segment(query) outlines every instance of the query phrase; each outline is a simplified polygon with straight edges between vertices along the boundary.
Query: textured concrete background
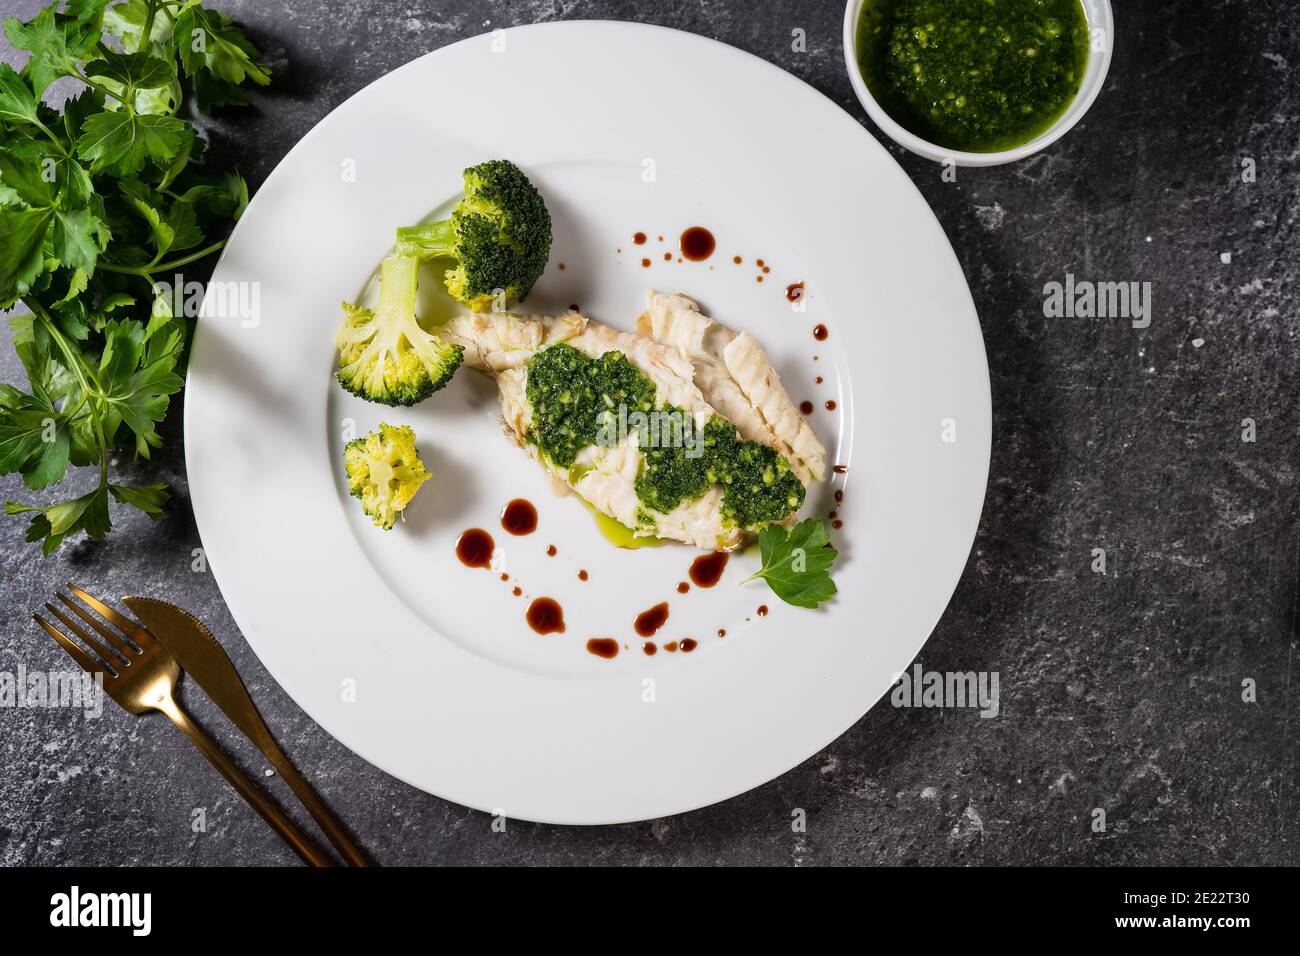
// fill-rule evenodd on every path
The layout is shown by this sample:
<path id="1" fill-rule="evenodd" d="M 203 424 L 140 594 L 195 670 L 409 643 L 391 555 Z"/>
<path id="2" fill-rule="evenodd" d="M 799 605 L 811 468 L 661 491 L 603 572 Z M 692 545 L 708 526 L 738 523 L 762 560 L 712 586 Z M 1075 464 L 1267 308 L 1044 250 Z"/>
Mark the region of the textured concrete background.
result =
<path id="1" fill-rule="evenodd" d="M 189 569 L 198 538 L 188 509 L 178 415 L 167 423 L 167 450 L 147 473 L 171 481 L 179 499 L 161 525 L 130 513 L 105 542 L 76 541 L 47 561 L 22 540 L 25 521 L 0 523 L 0 669 L 64 667 L 64 655 L 30 625 L 28 613 L 69 576 L 108 596 L 145 589 L 192 609 L 222 637 L 281 742 L 382 864 L 419 863 L 1188 863 L 1300 864 L 1295 662 L 1300 533 L 1297 517 L 1297 209 L 1300 205 L 1300 11 L 1291 0 L 1119 3 L 1116 58 L 1105 90 L 1083 126 L 1034 160 L 941 181 L 939 168 L 892 149 L 934 208 L 961 259 L 983 322 L 994 392 L 994 450 L 987 504 L 974 553 L 950 608 L 919 659 L 928 669 L 1000 671 L 1002 715 L 878 707 L 826 750 L 781 778 L 729 802 L 672 819 L 600 829 L 513 824 L 493 834 L 489 817 L 411 790 L 353 756 L 306 718 L 268 676 L 238 634 L 211 577 Z M 814 85 L 874 131 L 853 98 L 841 57 L 841 3 L 749 2 L 438 2 L 220 0 L 269 56 L 277 79 L 251 112 L 231 111 L 209 133 L 256 186 L 304 133 L 348 95 L 418 54 L 499 26 L 565 18 L 643 19 L 715 37 L 764 57 Z M 292 863 L 293 858 L 189 745 L 158 720 L 136 721 L 112 709 L 91 723 L 58 711 L 0 710 L 0 863 Z M 1042 286 L 1069 273 L 1096 280 L 1153 282 L 1154 321 L 1142 331 L 1121 320 L 1044 319 Z M 22 380 L 7 340 L 0 352 L 0 380 Z M 1092 548 L 1108 550 L 1108 574 L 1091 572 Z M 208 833 L 191 833 L 191 811 L 206 807 Z M 807 809 L 807 833 L 791 833 L 792 808 Z M 4 0 L 4 12 L 29 16 L 36 3 Z M 791 52 L 792 28 L 807 30 L 807 53 Z M 1092 809 L 1106 809 L 1108 832 L 1091 832 Z M 1242 680 L 1257 681 L 1258 702 L 1242 702 Z M 1242 159 L 1254 160 L 1258 181 L 1242 182 Z M 1 479 L 0 495 L 20 496 L 20 482 Z M 1242 441 L 1244 418 L 1256 422 L 1257 441 Z"/>

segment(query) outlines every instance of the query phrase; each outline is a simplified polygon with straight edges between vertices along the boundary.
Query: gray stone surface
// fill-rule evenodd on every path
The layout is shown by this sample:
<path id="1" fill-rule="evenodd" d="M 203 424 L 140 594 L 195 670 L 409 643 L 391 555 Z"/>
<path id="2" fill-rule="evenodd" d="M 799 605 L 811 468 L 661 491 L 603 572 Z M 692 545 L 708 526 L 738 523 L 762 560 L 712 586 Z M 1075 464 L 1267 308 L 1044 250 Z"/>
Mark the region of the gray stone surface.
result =
<path id="1" fill-rule="evenodd" d="M 1083 126 L 1037 159 L 941 181 L 939 168 L 891 149 L 934 208 L 959 254 L 983 321 L 995 402 L 994 454 L 985 511 L 975 550 L 949 610 L 919 658 L 928 669 L 999 671 L 1003 713 L 988 721 L 967 710 L 901 710 L 882 704 L 816 757 L 762 788 L 706 810 L 642 824 L 597 829 L 515 824 L 495 835 L 486 816 L 417 792 L 368 765 L 313 725 L 270 678 L 239 636 L 211 577 L 189 569 L 198 538 L 188 509 L 178 421 L 168 421 L 166 451 L 149 467 L 120 466 L 171 481 L 179 499 L 160 525 L 129 514 L 105 542 L 74 542 L 46 561 L 23 540 L 23 521 L 0 523 L 0 669 L 61 667 L 63 654 L 31 626 L 27 614 L 68 577 L 108 595 L 146 589 L 192 609 L 221 635 L 282 742 L 381 863 L 845 864 L 860 863 L 1300 864 L 1295 655 L 1299 553 L 1296 365 L 1300 127 L 1300 10 L 1288 0 L 1119 4 L 1116 60 L 1104 92 Z M 274 62 L 277 82 L 250 113 L 230 112 L 209 133 L 255 185 L 328 110 L 378 76 L 429 49 L 503 25 L 566 18 L 644 19 L 712 36 L 760 55 L 813 84 L 875 132 L 854 100 L 842 64 L 839 2 L 488 2 L 222 0 Z M 0 863 L 282 864 L 294 859 L 170 727 L 109 711 L 96 723 L 55 711 L 0 711 Z M 1084 279 L 1152 282 L 1155 318 L 1145 331 L 1118 320 L 1044 319 L 1042 286 L 1070 272 Z M 0 380 L 21 380 L 7 341 L 0 351 Z M 208 833 L 191 833 L 191 810 L 207 808 Z M 1108 551 L 1108 574 L 1091 572 L 1092 548 Z M 792 808 L 807 809 L 807 833 L 791 833 Z M 791 52 L 792 28 L 807 30 L 807 53 Z M 1106 809 L 1108 832 L 1091 832 L 1092 810 Z M 31 0 L 5 0 L 6 13 L 30 14 Z M 1258 682 L 1258 702 L 1242 702 L 1244 679 Z M 1242 419 L 1255 420 L 1258 441 L 1242 442 Z M 1244 158 L 1255 161 L 1257 182 L 1241 179 Z M 21 484 L 3 478 L 0 494 L 19 496 Z"/>

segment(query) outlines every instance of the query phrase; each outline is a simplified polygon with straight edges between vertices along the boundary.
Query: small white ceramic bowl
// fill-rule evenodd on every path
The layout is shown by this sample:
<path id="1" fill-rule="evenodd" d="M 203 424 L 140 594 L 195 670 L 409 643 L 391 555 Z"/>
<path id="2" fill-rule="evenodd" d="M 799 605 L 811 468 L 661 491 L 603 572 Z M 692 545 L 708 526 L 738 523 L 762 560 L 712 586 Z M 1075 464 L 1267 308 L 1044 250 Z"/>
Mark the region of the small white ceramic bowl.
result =
<path id="1" fill-rule="evenodd" d="M 950 162 L 963 167 L 983 167 L 1004 164 L 1031 156 L 1055 142 L 1076 125 L 1099 95 L 1112 59 L 1114 23 L 1110 0 L 1082 0 L 1093 42 L 1086 72 L 1078 92 L 1070 105 L 1055 123 L 1033 140 L 1012 149 L 994 152 L 970 152 L 947 149 L 916 136 L 892 119 L 873 97 L 862 75 L 856 57 L 856 34 L 861 11 L 867 0 L 848 0 L 845 14 L 843 40 L 846 63 L 851 83 L 858 98 L 875 124 L 893 140 L 914 153 L 940 163 Z"/>

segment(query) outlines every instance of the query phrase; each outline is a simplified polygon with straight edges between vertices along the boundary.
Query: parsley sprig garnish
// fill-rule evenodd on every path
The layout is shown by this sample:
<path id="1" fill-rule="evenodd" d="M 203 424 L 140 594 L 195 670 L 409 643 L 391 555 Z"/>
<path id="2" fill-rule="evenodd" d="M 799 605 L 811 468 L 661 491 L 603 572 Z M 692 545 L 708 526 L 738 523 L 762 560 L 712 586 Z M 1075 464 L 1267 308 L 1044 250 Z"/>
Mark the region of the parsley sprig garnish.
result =
<path id="1" fill-rule="evenodd" d="M 828 572 L 839 552 L 830 545 L 829 533 L 823 521 L 817 518 L 807 518 L 789 530 L 779 525 L 769 525 L 760 531 L 759 540 L 762 568 L 741 583 L 762 578 L 782 601 L 796 606 L 815 609 L 823 602 L 830 600 L 838 591 Z"/>
<path id="2" fill-rule="evenodd" d="M 30 20 L 7 19 L 3 29 L 12 46 L 31 54 L 20 72 L 0 63 L 0 309 L 27 308 L 10 319 L 14 344 L 27 375 L 28 390 L 0 384 L 0 474 L 20 473 L 28 489 L 41 490 L 64 480 L 69 465 L 98 467 L 98 481 L 92 491 L 52 505 L 6 502 L 5 513 L 31 515 L 28 540 L 41 542 L 47 555 L 77 531 L 101 538 L 110 528 L 109 499 L 159 517 L 169 494 L 165 484 L 125 485 L 110 480 L 110 458 L 120 443 L 133 438 L 134 453 L 145 458 L 162 443 L 156 429 L 183 383 L 181 364 L 188 337 L 184 317 L 172 314 L 173 299 L 155 282 L 223 248 L 225 224 L 239 217 L 247 203 L 247 187 L 237 173 L 203 169 L 204 142 L 182 114 L 191 96 L 201 111 L 247 103 L 244 84 L 268 84 L 271 75 L 257 50 L 226 16 L 191 0 L 69 0 L 46 7 Z M 41 100 L 51 83 L 70 77 L 85 87 L 56 110 Z"/>

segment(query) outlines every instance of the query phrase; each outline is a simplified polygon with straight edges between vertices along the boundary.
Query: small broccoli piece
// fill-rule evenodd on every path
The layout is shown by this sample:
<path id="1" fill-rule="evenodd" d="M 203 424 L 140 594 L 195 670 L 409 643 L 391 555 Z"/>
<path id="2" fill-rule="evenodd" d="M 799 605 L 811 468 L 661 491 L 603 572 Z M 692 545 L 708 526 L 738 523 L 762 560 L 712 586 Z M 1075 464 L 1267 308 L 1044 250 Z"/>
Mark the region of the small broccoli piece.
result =
<path id="1" fill-rule="evenodd" d="M 423 260 L 449 258 L 457 260 L 456 265 L 445 272 L 445 285 L 452 296 L 476 312 L 490 309 L 499 291 L 504 291 L 507 301 L 523 300 L 546 268 L 552 239 L 551 221 L 545 202 L 535 187 L 518 167 L 506 160 L 494 160 L 470 167 L 464 171 L 465 196 L 457 205 L 448 220 L 397 229 L 397 253 L 416 256 Z"/>
<path id="2" fill-rule="evenodd" d="M 338 380 L 345 389 L 366 400 L 392 406 L 408 406 L 420 402 L 447 384 L 463 360 L 463 346 L 447 343 L 419 326 L 415 313 L 419 259 L 400 255 L 387 257 L 380 267 L 380 299 L 377 309 L 373 310 L 343 302 L 344 322 L 334 337 L 339 353 Z"/>
<path id="3" fill-rule="evenodd" d="M 422 463 L 415 448 L 415 433 L 409 426 L 392 426 L 381 422 L 378 430 L 348 443 L 344 450 L 344 460 L 350 494 L 361 501 L 363 509 L 377 527 L 390 530 L 419 489 L 431 476 Z"/>

